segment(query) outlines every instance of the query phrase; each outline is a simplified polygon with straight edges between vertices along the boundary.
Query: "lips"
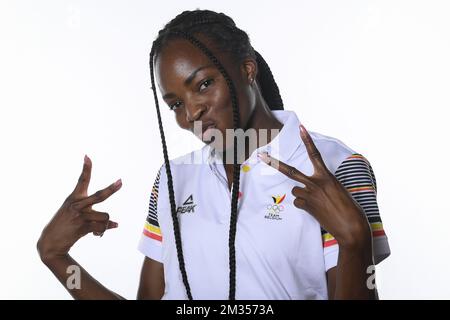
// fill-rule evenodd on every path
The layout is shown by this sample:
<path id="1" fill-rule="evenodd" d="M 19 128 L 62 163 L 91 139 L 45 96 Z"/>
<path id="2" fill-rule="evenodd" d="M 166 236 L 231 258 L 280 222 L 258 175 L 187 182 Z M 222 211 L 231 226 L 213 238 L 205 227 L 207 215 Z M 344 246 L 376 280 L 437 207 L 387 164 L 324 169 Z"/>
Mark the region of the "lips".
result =
<path id="1" fill-rule="evenodd" d="M 208 122 L 203 122 L 202 125 L 202 134 L 204 135 L 207 130 L 210 129 L 214 128 L 216 127 L 214 123 L 210 121 L 206 121 Z"/>
<path id="2" fill-rule="evenodd" d="M 206 142 L 210 141 L 214 138 L 213 136 L 214 130 L 216 127 L 216 125 L 212 123 L 210 124 L 206 124 L 203 126 L 202 127 L 202 141 Z"/>
<path id="3" fill-rule="evenodd" d="M 213 137 L 214 130 L 212 130 L 216 128 L 216 123 L 210 120 L 201 120 L 199 121 L 195 121 L 194 123 L 193 132 L 198 138 L 204 142 L 212 141 L 210 140 L 215 137 Z"/>

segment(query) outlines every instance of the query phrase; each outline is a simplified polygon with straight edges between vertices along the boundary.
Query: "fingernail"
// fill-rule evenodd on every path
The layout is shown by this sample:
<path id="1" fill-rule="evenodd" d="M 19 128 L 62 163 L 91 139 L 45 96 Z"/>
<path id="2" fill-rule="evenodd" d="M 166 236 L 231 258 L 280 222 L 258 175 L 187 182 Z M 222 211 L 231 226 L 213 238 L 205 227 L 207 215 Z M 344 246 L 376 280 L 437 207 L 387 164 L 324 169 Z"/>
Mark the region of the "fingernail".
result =
<path id="1" fill-rule="evenodd" d="M 122 180 L 120 179 L 118 179 L 114 184 L 115 187 L 118 187 L 122 185 Z"/>
<path id="2" fill-rule="evenodd" d="M 88 156 L 86 154 L 84 157 L 84 164 L 88 164 L 89 160 L 90 160 Z"/>
<path id="3" fill-rule="evenodd" d="M 306 131 L 306 129 L 301 123 L 300 128 L 301 134 L 304 135 Z"/>
<path id="4" fill-rule="evenodd" d="M 111 228 L 117 228 L 118 227 L 118 223 L 114 222 L 111 222 L 110 220 L 110 224 Z"/>
<path id="5" fill-rule="evenodd" d="M 267 152 L 261 152 L 263 153 L 259 153 L 257 154 L 258 158 L 260 158 L 263 162 L 268 163 L 269 163 L 270 159 L 269 160 L 269 156 Z"/>

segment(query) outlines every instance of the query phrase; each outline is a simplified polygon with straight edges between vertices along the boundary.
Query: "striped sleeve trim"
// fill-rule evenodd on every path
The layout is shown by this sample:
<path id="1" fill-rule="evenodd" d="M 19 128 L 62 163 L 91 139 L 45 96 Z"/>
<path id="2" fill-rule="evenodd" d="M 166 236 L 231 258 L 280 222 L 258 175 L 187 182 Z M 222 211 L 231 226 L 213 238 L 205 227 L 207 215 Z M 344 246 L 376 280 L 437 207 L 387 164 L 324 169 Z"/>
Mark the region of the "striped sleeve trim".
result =
<path id="1" fill-rule="evenodd" d="M 374 239 L 381 236 L 385 236 L 382 221 L 380 215 L 376 197 L 377 189 L 375 176 L 371 166 L 367 159 L 363 156 L 359 154 L 353 154 L 343 161 L 336 171 L 335 175 L 338 181 L 345 187 L 355 200 L 363 209 L 369 221 L 372 231 L 372 235 Z M 329 247 L 338 243 L 336 239 L 329 233 L 322 229 L 323 247 Z"/>
<path id="2" fill-rule="evenodd" d="M 161 242 L 162 241 L 162 237 L 160 228 L 155 226 L 151 224 L 146 221 L 143 232 L 144 235 L 148 237 Z"/>
<path id="3" fill-rule="evenodd" d="M 337 244 L 337 240 L 329 233 L 323 230 L 322 233 L 323 247 L 325 248 Z M 381 236 L 385 236 L 385 232 L 383 228 L 383 226 L 381 222 L 377 223 L 370 223 L 371 228 L 372 230 L 372 234 L 373 238 L 375 238 Z"/>
<path id="4" fill-rule="evenodd" d="M 159 170 L 154 183 L 150 196 L 148 213 L 144 227 L 143 232 L 144 235 L 150 238 L 162 242 L 162 236 L 159 223 L 158 221 L 157 210 L 158 193 L 159 189 L 160 177 L 161 170 Z"/>

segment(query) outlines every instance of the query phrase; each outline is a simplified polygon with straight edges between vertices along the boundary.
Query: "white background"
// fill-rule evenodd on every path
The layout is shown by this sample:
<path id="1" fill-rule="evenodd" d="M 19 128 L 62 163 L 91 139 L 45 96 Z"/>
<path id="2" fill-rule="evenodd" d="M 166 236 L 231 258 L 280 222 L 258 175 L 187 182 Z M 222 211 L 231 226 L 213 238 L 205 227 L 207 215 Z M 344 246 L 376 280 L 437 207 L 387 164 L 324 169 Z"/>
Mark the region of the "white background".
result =
<path id="1" fill-rule="evenodd" d="M 295 111 L 308 129 L 338 138 L 370 159 L 378 179 L 380 209 L 393 254 L 377 268 L 380 297 L 387 299 L 450 298 L 448 271 L 450 267 L 448 230 L 450 223 L 448 152 L 450 91 L 450 2 L 444 1 L 168 1 L 2 1 L 0 5 L 0 135 L 1 139 L 0 228 L 0 299 L 66 299 L 70 297 L 49 271 L 40 263 L 35 246 L 41 230 L 74 187 L 81 170 L 84 153 L 88 154 L 93 162 L 91 193 L 122 177 L 123 188 L 96 209 L 107 211 L 120 226 L 100 238 L 89 235 L 78 242 L 70 253 L 103 284 L 127 298 L 135 299 L 143 256 L 136 249 L 147 211 L 149 193 L 156 173 L 163 160 L 154 104 L 150 89 L 148 62 L 150 45 L 163 25 L 185 9 L 206 8 L 226 13 L 234 19 L 238 26 L 249 33 L 253 45 L 268 61 L 281 90 L 286 109 Z M 195 138 L 178 128 L 169 110 L 162 104 L 170 158 L 181 155 L 201 146 Z"/>

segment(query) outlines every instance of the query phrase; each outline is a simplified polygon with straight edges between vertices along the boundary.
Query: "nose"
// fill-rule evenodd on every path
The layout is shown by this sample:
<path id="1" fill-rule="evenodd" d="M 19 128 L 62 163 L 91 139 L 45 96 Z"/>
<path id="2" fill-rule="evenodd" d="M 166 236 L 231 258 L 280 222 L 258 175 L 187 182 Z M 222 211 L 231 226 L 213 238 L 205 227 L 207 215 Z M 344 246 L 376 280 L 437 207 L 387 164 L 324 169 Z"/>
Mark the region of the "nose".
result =
<path id="1" fill-rule="evenodd" d="M 192 104 L 186 105 L 186 109 L 185 107 L 186 113 L 186 120 L 189 122 L 193 122 L 198 120 L 201 116 L 205 110 L 206 108 L 204 105 L 200 104 L 194 104 L 196 103 Z"/>

